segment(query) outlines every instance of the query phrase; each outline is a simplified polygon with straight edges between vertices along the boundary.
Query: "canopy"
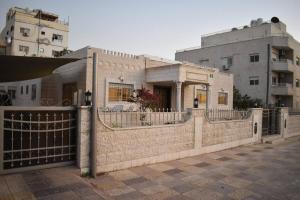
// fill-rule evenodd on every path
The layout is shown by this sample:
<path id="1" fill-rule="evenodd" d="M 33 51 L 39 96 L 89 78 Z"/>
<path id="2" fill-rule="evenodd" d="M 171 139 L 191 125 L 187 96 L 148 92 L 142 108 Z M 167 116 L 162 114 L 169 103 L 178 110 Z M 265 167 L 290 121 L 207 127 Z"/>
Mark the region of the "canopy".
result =
<path id="1" fill-rule="evenodd" d="M 10 82 L 26 80 L 38 78 L 49 75 L 56 69 L 66 64 L 80 60 L 73 58 L 53 58 L 37 57 L 15 56 L 10 56 L 0 55 L 0 82 Z"/>

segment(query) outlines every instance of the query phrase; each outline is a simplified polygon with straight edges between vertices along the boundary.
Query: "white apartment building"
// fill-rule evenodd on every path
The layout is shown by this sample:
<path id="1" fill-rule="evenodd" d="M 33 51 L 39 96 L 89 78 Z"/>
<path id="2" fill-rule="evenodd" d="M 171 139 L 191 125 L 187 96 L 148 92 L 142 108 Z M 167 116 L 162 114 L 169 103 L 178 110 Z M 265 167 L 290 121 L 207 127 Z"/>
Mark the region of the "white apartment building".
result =
<path id="1" fill-rule="evenodd" d="M 68 37 L 69 27 L 68 22 L 64 22 L 59 20 L 59 16 L 55 14 L 41 10 L 36 9 L 32 10 L 15 7 L 9 9 L 6 16 L 6 24 L 2 31 L 1 30 L 0 40 L 4 41 L 5 45 L 5 50 L 4 54 L 8 55 L 23 56 L 53 57 L 58 56 L 61 51 L 68 48 Z"/>
<path id="2" fill-rule="evenodd" d="M 260 18 L 256 20 L 252 20 L 250 24 L 240 27 L 215 33 L 204 35 L 201 38 L 201 47 L 190 48 L 176 51 L 175 60 L 182 61 L 186 61 L 207 66 L 219 68 L 220 71 L 234 73 L 234 85 L 239 89 L 242 94 L 246 94 L 254 98 L 260 98 L 266 105 L 285 106 L 300 109 L 300 43 L 289 34 L 286 29 L 286 25 L 274 16 L 270 21 L 264 21 Z"/>

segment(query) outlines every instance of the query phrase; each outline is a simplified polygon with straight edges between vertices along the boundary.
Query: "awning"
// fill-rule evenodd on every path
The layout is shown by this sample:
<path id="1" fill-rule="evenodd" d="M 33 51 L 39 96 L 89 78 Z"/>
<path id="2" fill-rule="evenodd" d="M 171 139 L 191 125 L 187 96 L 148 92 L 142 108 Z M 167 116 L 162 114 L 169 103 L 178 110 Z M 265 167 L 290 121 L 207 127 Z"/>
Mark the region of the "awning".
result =
<path id="1" fill-rule="evenodd" d="M 0 55 L 0 82 L 9 82 L 26 80 L 38 78 L 49 75 L 56 69 L 66 64 L 76 61 L 80 59 L 68 58 L 53 58 L 37 57 L 15 56 L 10 56 Z"/>

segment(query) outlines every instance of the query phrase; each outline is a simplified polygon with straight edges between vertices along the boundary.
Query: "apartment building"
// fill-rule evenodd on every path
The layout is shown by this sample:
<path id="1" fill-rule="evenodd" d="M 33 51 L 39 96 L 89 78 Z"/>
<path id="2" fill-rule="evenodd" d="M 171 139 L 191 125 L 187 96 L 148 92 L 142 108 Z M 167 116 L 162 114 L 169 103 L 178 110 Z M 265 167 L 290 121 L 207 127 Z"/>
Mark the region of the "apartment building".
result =
<path id="1" fill-rule="evenodd" d="M 234 85 L 239 89 L 242 94 L 246 94 L 252 97 L 261 99 L 265 105 L 274 106 L 285 106 L 300 109 L 300 43 L 287 32 L 286 25 L 275 16 L 269 21 L 264 21 L 260 18 L 256 20 L 252 20 L 249 25 L 205 35 L 201 36 L 201 47 L 195 47 L 176 51 L 175 60 L 182 61 L 187 61 L 198 64 L 219 68 L 220 71 L 234 73 Z"/>
<path id="2" fill-rule="evenodd" d="M 6 16 L 6 24 L 2 31 L 1 30 L 0 40 L 4 41 L 5 45 L 4 55 L 27 56 L 50 57 L 55 57 L 59 55 L 61 51 L 68 48 L 68 37 L 69 27 L 68 22 L 60 21 L 58 15 L 52 13 L 37 9 L 32 10 L 15 7 L 9 9 Z"/>
<path id="3" fill-rule="evenodd" d="M 83 95 L 87 90 L 92 91 L 92 78 L 93 74 L 92 59 L 93 53 L 97 53 L 98 83 L 98 95 L 99 107 L 110 109 L 121 108 L 126 111 L 136 105 L 127 101 L 133 92 L 143 87 L 159 96 L 158 109 L 172 109 L 183 110 L 193 107 L 195 98 L 199 100 L 199 108 L 210 108 L 231 109 L 233 100 L 233 75 L 229 73 L 222 73 L 218 69 L 205 67 L 186 62 L 182 62 L 146 55 L 135 55 L 96 48 L 86 47 L 64 56 L 66 58 L 76 58 L 80 60 L 62 66 L 54 71 L 52 75 L 36 79 L 14 82 L 0 83 L 0 89 L 9 93 L 12 98 L 13 105 L 20 106 L 52 106 L 71 105 L 75 104 L 80 105 L 84 105 Z"/>

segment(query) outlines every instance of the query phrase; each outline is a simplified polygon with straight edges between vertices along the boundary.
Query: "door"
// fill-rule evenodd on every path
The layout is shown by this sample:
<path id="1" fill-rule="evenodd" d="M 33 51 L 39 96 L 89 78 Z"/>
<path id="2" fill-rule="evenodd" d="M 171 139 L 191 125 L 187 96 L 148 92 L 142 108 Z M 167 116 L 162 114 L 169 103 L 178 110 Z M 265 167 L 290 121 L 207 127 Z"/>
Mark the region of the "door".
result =
<path id="1" fill-rule="evenodd" d="M 280 110 L 275 108 L 273 109 L 263 109 L 262 127 L 262 136 L 266 136 L 280 134 Z"/>
<path id="2" fill-rule="evenodd" d="M 167 86 L 154 86 L 154 94 L 158 96 L 158 105 L 157 109 L 163 110 L 162 109 L 166 110 L 166 109 L 170 110 L 171 108 L 171 87 Z"/>
<path id="3" fill-rule="evenodd" d="M 77 84 L 75 83 L 65 83 L 67 84 L 63 84 L 63 88 L 62 103 L 63 106 L 69 106 L 73 104 L 73 96 L 74 94 L 77 90 Z"/>

